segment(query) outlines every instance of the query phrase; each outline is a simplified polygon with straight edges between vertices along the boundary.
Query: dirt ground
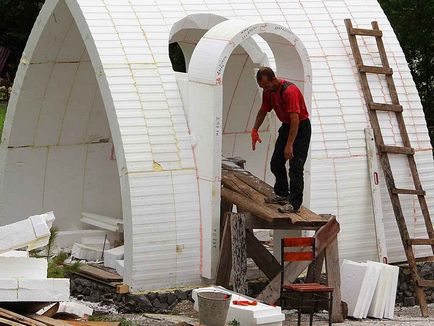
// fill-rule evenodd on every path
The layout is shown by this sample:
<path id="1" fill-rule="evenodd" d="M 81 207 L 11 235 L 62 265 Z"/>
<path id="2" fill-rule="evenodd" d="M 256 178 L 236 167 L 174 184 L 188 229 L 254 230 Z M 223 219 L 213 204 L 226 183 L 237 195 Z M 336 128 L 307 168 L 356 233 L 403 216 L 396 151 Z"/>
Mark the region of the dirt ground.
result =
<path id="1" fill-rule="evenodd" d="M 179 304 L 172 315 L 153 314 L 133 315 L 112 315 L 111 318 L 123 321 L 122 325 L 134 326 L 139 325 L 171 326 L 176 325 L 180 326 L 199 325 L 198 314 L 193 309 L 192 303 L 188 301 L 184 301 Z M 395 320 L 381 320 L 371 319 L 359 320 L 347 319 L 344 323 L 335 325 L 350 326 L 384 326 L 402 326 L 406 325 L 411 326 L 434 325 L 434 304 L 430 304 L 429 308 L 432 317 L 424 318 L 420 317 L 420 311 L 418 306 L 412 307 L 395 307 Z M 286 319 L 282 326 L 296 325 L 297 319 L 296 311 L 286 311 Z M 314 326 L 324 326 L 328 325 L 325 312 L 314 317 Z M 308 325 L 308 316 L 304 315 L 302 325 Z"/>

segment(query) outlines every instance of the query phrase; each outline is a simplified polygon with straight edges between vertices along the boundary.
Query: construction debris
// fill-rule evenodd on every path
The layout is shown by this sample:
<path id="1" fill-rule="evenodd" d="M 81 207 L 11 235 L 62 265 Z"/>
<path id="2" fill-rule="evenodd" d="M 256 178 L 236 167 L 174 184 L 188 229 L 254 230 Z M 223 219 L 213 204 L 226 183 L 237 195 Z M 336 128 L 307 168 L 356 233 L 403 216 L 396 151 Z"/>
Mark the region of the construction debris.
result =
<path id="1" fill-rule="evenodd" d="M 50 235 L 50 229 L 55 218 L 53 212 L 49 212 L 41 215 L 32 216 L 24 220 L 11 224 L 0 227 L 0 253 L 8 252 L 12 250 L 26 247 L 29 250 L 45 246 L 47 246 Z"/>
<path id="2" fill-rule="evenodd" d="M 107 267 L 111 268 L 116 269 L 118 260 L 123 260 L 124 256 L 124 245 L 108 250 L 107 249 L 104 253 L 104 266 Z"/>
<path id="3" fill-rule="evenodd" d="M 123 225 L 123 220 L 121 219 L 90 213 L 86 212 L 82 212 L 82 216 L 81 221 L 84 223 L 104 229 L 110 231 L 115 232 L 122 231 Z"/>
<path id="4" fill-rule="evenodd" d="M 255 325 L 270 326 L 281 326 L 283 321 L 285 320 L 285 315 L 281 312 L 281 308 L 278 306 L 273 306 L 258 302 L 254 299 L 228 290 L 222 287 L 207 287 L 193 290 L 192 297 L 195 303 L 194 307 L 198 312 L 198 293 L 204 291 L 214 291 L 232 295 L 226 321 L 229 322 L 236 319 L 240 326 L 251 326 Z M 240 301 L 245 302 L 249 301 L 250 302 L 254 301 L 258 304 L 252 305 L 245 305 L 233 304 Z"/>

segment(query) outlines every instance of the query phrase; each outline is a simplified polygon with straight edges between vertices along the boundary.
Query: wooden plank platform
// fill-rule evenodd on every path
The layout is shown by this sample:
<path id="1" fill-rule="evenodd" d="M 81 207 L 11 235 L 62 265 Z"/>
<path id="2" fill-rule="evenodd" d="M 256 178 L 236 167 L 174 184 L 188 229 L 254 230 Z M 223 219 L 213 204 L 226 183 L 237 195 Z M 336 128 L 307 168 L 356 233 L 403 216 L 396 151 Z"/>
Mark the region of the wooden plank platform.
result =
<path id="1" fill-rule="evenodd" d="M 267 222 L 272 224 L 276 223 L 281 225 L 282 223 L 302 227 L 309 227 L 313 229 L 318 228 L 326 224 L 328 220 L 327 217 L 319 215 L 304 207 L 301 208 L 299 213 L 280 213 L 277 208 L 281 206 L 277 204 L 269 204 L 265 203 L 264 199 L 273 194 L 273 188 L 269 185 L 249 172 L 241 168 L 223 163 L 222 168 L 222 190 L 221 194 L 223 199 L 230 203 L 234 204 L 244 212 L 248 212 L 257 217 Z"/>

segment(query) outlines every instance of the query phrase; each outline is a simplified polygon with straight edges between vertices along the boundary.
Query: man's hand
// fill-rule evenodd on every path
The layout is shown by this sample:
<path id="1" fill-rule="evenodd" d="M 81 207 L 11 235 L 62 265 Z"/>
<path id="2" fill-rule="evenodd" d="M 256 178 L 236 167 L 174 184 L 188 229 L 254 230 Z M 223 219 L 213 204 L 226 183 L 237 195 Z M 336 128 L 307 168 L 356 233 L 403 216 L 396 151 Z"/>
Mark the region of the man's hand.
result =
<path id="1" fill-rule="evenodd" d="M 262 143 L 262 141 L 259 136 L 258 131 L 256 129 L 252 129 L 251 133 L 252 143 L 252 147 L 253 151 L 255 151 L 256 145 L 257 142 Z"/>
<path id="2" fill-rule="evenodd" d="M 284 156 L 286 160 L 290 160 L 294 157 L 293 152 L 293 145 L 291 143 L 287 143 L 285 147 L 284 154 Z"/>

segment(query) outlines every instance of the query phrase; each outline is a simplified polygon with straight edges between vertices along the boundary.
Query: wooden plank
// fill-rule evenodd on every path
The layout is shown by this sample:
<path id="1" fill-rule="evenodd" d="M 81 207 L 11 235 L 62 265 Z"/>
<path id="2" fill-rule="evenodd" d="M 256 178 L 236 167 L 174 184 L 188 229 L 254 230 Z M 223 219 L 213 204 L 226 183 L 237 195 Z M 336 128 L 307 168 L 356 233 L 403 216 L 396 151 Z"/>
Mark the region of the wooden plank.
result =
<path id="1" fill-rule="evenodd" d="M 45 324 L 27 317 L 2 308 L 0 308 L 0 317 L 13 320 L 14 321 L 25 325 L 34 326 L 45 326 Z"/>
<path id="2" fill-rule="evenodd" d="M 56 314 L 58 310 L 60 305 L 58 301 L 56 304 L 55 304 L 50 308 L 43 313 L 43 315 L 47 317 L 51 317 L 55 314 Z"/>
<path id="3" fill-rule="evenodd" d="M 434 239 L 409 239 L 407 243 L 409 244 L 407 245 L 434 245 Z"/>
<path id="4" fill-rule="evenodd" d="M 340 230 L 340 226 L 336 219 L 336 217 L 334 217 L 329 220 L 327 224 L 320 228 L 314 236 L 315 240 L 315 256 L 317 256 L 329 245 L 330 245 L 331 241 L 336 237 Z"/>
<path id="5" fill-rule="evenodd" d="M 392 189 L 392 193 L 397 194 L 407 194 L 412 195 L 425 196 L 426 194 L 427 193 L 423 190 L 410 189 L 394 188 L 396 189 Z"/>
<path id="6" fill-rule="evenodd" d="M 240 209 L 243 211 L 247 211 L 256 216 L 265 220 L 269 222 L 273 222 L 274 211 L 264 206 L 256 205 L 252 205 L 251 200 L 236 192 L 223 186 L 221 190 L 221 196 L 225 199 L 233 203 Z"/>
<path id="7" fill-rule="evenodd" d="M 119 326 L 120 324 L 120 322 L 115 322 L 97 321 L 79 321 L 69 320 L 65 320 L 65 321 L 68 325 L 79 326 Z"/>
<path id="8" fill-rule="evenodd" d="M 351 35 L 360 36 L 369 36 L 380 37 L 382 36 L 382 32 L 377 30 L 366 29 L 356 28 L 351 28 L 349 32 L 350 32 Z"/>
<path id="9" fill-rule="evenodd" d="M 409 147 L 393 146 L 386 145 L 382 145 L 379 147 L 382 152 L 397 154 L 403 154 L 410 155 L 414 155 L 415 152 L 413 148 Z"/>
<path id="10" fill-rule="evenodd" d="M 392 68 L 383 67 L 373 66 L 363 65 L 359 65 L 358 68 L 359 72 L 364 73 L 378 74 L 391 75 L 393 74 L 393 72 Z"/>
<path id="11" fill-rule="evenodd" d="M 255 236 L 251 230 L 246 230 L 246 239 L 247 253 L 250 258 L 252 258 L 255 263 L 262 272 L 266 275 L 269 280 L 272 280 L 276 275 L 280 273 L 280 264 L 277 260 L 262 244 Z"/>
<path id="12" fill-rule="evenodd" d="M 224 229 L 221 243 L 220 248 L 219 260 L 217 266 L 216 281 L 216 285 L 222 286 L 228 289 L 229 285 L 232 268 L 232 253 L 231 234 L 230 213 L 226 213 L 224 221 Z"/>
<path id="13" fill-rule="evenodd" d="M 302 223 L 292 224 L 288 223 L 288 221 L 284 219 L 275 219 L 270 222 L 257 217 L 249 213 L 246 217 L 246 229 L 266 229 L 289 230 L 317 230 L 321 227 L 326 224 L 327 220 L 325 217 L 322 223 L 317 222 L 306 224 L 308 223 Z"/>
<path id="14" fill-rule="evenodd" d="M 434 280 L 419 279 L 417 283 L 419 285 L 417 286 L 424 287 L 434 287 Z"/>
<path id="15" fill-rule="evenodd" d="M 94 266 L 86 264 L 80 266 L 79 271 L 84 274 L 107 282 L 122 281 L 122 277 L 116 273 L 110 272 Z"/>
<path id="16" fill-rule="evenodd" d="M 232 264 L 233 286 L 235 292 L 242 294 L 247 294 L 247 258 L 246 241 L 245 218 L 245 213 L 231 213 L 230 218 L 231 229 L 232 251 Z"/>
<path id="17" fill-rule="evenodd" d="M 30 317 L 45 324 L 49 326 L 71 326 L 67 322 L 49 317 L 48 316 L 40 315 L 32 314 L 34 315 L 28 316 Z"/>
<path id="18" fill-rule="evenodd" d="M 332 321 L 335 323 L 341 323 L 344 319 L 342 314 L 341 299 L 341 294 L 340 287 L 341 283 L 340 270 L 339 260 L 338 241 L 336 236 L 330 244 L 325 250 L 325 256 L 327 275 L 328 285 L 334 288 L 333 295 L 333 302 Z"/>
<path id="19" fill-rule="evenodd" d="M 26 324 L 23 324 L 16 322 L 3 318 L 0 317 L 0 325 L 18 326 L 22 326 Z"/>
<path id="20" fill-rule="evenodd" d="M 391 112 L 403 112 L 403 108 L 402 106 L 397 104 L 393 104 L 379 103 L 372 102 L 367 106 L 372 110 L 382 111 Z"/>
<path id="21" fill-rule="evenodd" d="M 129 286 L 126 284 L 117 284 L 116 287 L 116 293 L 121 294 L 125 294 L 130 292 L 129 290 Z"/>

